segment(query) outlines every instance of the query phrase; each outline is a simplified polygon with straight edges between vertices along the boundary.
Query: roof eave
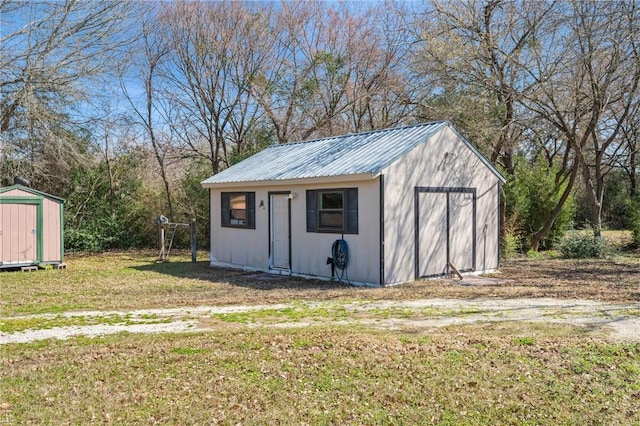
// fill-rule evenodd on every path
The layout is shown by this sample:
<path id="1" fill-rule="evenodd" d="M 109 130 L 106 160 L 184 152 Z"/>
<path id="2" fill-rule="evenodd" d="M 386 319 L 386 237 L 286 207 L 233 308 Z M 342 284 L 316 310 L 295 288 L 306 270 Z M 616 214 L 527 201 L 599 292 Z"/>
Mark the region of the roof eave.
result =
<path id="1" fill-rule="evenodd" d="M 368 173 L 363 173 L 344 175 L 309 177 L 307 178 L 303 177 L 288 179 L 266 180 L 245 181 L 225 182 L 215 182 L 213 183 L 204 181 L 201 183 L 203 188 L 210 189 L 232 188 L 243 187 L 285 186 L 319 184 L 365 181 L 375 179 L 380 175 L 379 171 Z"/>
<path id="2" fill-rule="evenodd" d="M 19 184 L 14 184 L 16 185 L 12 185 L 0 188 L 0 194 L 14 190 L 20 190 L 31 194 L 35 196 L 40 196 L 56 201 L 63 203 L 66 201 L 64 199 L 47 193 L 30 188 Z"/>

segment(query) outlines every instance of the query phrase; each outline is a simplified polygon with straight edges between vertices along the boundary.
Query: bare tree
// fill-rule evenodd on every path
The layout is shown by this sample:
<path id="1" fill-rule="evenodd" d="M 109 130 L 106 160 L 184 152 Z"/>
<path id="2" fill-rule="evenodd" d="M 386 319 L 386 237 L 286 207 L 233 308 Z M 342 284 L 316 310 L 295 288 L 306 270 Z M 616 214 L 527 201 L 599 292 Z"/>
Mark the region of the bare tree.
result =
<path id="1" fill-rule="evenodd" d="M 165 5 L 160 16 L 160 24 L 169 44 L 168 61 L 162 71 L 168 87 L 165 93 L 172 105 L 172 121 L 176 135 L 181 139 L 184 154 L 205 158 L 211 163 L 211 169 L 214 174 L 229 164 L 229 155 L 231 148 L 242 152 L 250 126 L 259 118 L 259 111 L 252 97 L 252 89 L 255 78 L 261 71 L 267 56 L 271 50 L 269 25 L 270 7 L 265 6 L 253 11 L 250 4 L 226 1 L 215 3 L 178 2 Z"/>
<path id="2" fill-rule="evenodd" d="M 406 33 L 400 25 L 399 12 L 387 10 L 381 5 L 364 9 L 352 7 L 349 3 L 334 4 L 319 2 L 282 2 L 273 16 L 274 28 L 277 38 L 273 55 L 269 60 L 270 67 L 256 80 L 255 89 L 256 97 L 274 129 L 276 138 L 280 143 L 349 132 L 367 130 L 396 124 L 410 115 L 411 111 L 407 95 L 409 79 L 402 64 L 409 48 L 405 40 Z"/>
<path id="3" fill-rule="evenodd" d="M 24 174 L 46 188 L 55 186 L 61 171 L 68 170 L 70 165 L 83 154 L 77 142 L 80 130 L 77 125 L 89 100 L 89 94 L 98 77 L 109 70 L 121 48 L 128 43 L 127 39 L 117 37 L 122 34 L 130 6 L 128 2 L 115 1 L 107 2 L 67 0 L 63 2 L 1 2 L 0 7 L 3 30 L 1 41 L 0 68 L 2 72 L 0 79 L 0 130 L 3 134 L 2 163 L 9 169 L 2 172 Z"/>
<path id="4" fill-rule="evenodd" d="M 270 60 L 270 66 L 256 82 L 256 92 L 260 103 L 275 130 L 276 136 L 279 142 L 305 139 L 314 134 L 323 133 L 319 130 L 327 124 L 342 106 L 345 94 L 346 56 L 342 38 L 337 36 L 344 28 L 339 16 L 334 13 L 328 18 L 329 9 L 326 4 L 319 2 L 282 2 L 278 13 L 275 17 L 275 31 L 277 38 L 273 56 Z"/>
<path id="5" fill-rule="evenodd" d="M 418 56 L 423 77 L 434 88 L 429 104 L 435 111 L 426 110 L 425 116 L 436 118 L 448 118 L 459 123 L 483 151 L 487 152 L 492 162 L 501 166 L 509 176 L 515 173 L 514 156 L 522 140 L 525 127 L 522 120 L 521 93 L 534 83 L 529 77 L 527 70 L 522 67 L 534 54 L 537 41 L 546 30 L 553 3 L 490 0 L 485 2 L 466 1 L 457 3 L 434 1 L 426 14 L 417 16 L 424 19 L 415 26 L 422 32 L 416 36 L 425 45 Z M 501 223 L 506 223 L 506 204 L 503 196 L 500 207 Z M 555 218 L 547 221 L 552 225 Z"/>
<path id="6" fill-rule="evenodd" d="M 353 39 L 352 53 L 353 69 L 347 91 L 348 104 L 346 113 L 349 131 L 358 132 L 389 127 L 414 120 L 416 107 L 415 94 L 420 92 L 419 83 L 412 78 L 409 66 L 413 46 L 411 33 L 406 29 L 404 16 L 410 12 L 403 4 L 385 2 L 369 9 L 355 17 L 354 21 L 357 31 Z"/>
<path id="7" fill-rule="evenodd" d="M 556 9 L 557 15 L 561 17 L 552 36 L 546 44 L 547 49 L 540 48 L 535 62 L 522 65 L 527 67 L 536 83 L 526 94 L 526 107 L 547 120 L 561 132 L 575 158 L 575 164 L 583 180 L 591 213 L 591 221 L 596 239 L 601 236 L 601 219 L 605 177 L 617 163 L 623 147 L 619 140 L 628 117 L 636 113 L 640 75 L 640 59 L 637 39 L 638 6 L 634 3 L 619 2 L 612 5 L 593 1 L 572 2 Z"/>
<path id="8" fill-rule="evenodd" d="M 420 27 L 424 47 L 420 56 L 425 74 L 438 89 L 437 92 L 452 96 L 452 89 L 475 103 L 485 103 L 477 112 L 484 116 L 481 120 L 481 125 L 487 125 L 486 116 L 491 115 L 494 122 L 494 136 L 486 135 L 483 139 L 488 139 L 491 161 L 502 166 L 507 173 L 512 174 L 514 169 L 513 157 L 521 136 L 517 121 L 519 94 L 529 83 L 526 73 L 519 65 L 529 58 L 540 32 L 544 30 L 545 19 L 552 9 L 553 3 L 527 2 L 496 0 L 480 2 L 443 3 L 435 0 Z M 483 130 L 477 129 L 477 134 L 482 136 Z M 472 110 L 465 114 L 473 114 Z"/>
<path id="9" fill-rule="evenodd" d="M 170 219 L 174 216 L 174 205 L 171 184 L 167 169 L 171 147 L 170 138 L 162 136 L 167 134 L 158 128 L 158 121 L 167 115 L 162 112 L 162 103 L 158 98 L 161 93 L 158 80 L 162 78 L 161 72 L 162 62 L 168 54 L 169 49 L 164 40 L 156 35 L 159 30 L 153 8 L 150 13 L 146 14 L 141 26 L 141 38 L 142 52 L 140 56 L 133 59 L 132 67 L 139 78 L 135 79 L 134 85 L 142 84 L 144 99 L 140 102 L 131 95 L 129 87 L 131 83 L 128 70 L 123 70 L 120 77 L 122 91 L 130 106 L 137 121 L 144 129 L 150 143 L 152 151 L 158 167 L 159 174 L 162 180 Z M 165 123 L 160 123 L 160 127 L 167 127 Z"/>
<path id="10" fill-rule="evenodd" d="M 618 166 L 625 172 L 629 180 L 629 196 L 634 199 L 638 193 L 638 171 L 640 168 L 640 112 L 628 115 L 626 123 L 621 127 L 621 142 L 623 145 L 623 153 L 620 157 Z M 640 105 L 640 100 L 637 104 Z M 635 107 L 637 111 L 638 106 Z"/>

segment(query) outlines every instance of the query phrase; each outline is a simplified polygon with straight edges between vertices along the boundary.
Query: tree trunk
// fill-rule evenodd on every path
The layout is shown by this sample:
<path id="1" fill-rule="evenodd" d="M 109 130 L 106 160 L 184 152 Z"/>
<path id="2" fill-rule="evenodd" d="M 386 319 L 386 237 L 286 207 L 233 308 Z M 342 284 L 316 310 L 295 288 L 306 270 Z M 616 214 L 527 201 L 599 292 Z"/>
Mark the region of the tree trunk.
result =
<path id="1" fill-rule="evenodd" d="M 563 208 L 565 203 L 573 189 L 578 170 L 577 166 L 574 165 L 571 171 L 569 181 L 558 202 L 551 213 L 547 218 L 543 227 L 531 236 L 530 244 L 533 251 L 538 251 L 540 242 L 547 236 L 556 220 Z"/>
<path id="2" fill-rule="evenodd" d="M 593 229 L 594 238 L 599 240 L 602 236 L 602 221 L 601 217 L 602 209 L 602 202 L 592 202 L 591 209 L 591 221 Z"/>
<path id="3" fill-rule="evenodd" d="M 500 252 L 504 255 L 504 248 L 506 245 L 506 231 L 505 227 L 506 221 L 506 197 L 505 197 L 503 185 L 500 185 L 499 213 L 499 239 L 501 248 L 502 248 Z"/>
<path id="4" fill-rule="evenodd" d="M 629 194 L 631 199 L 635 198 L 637 191 L 637 175 L 636 168 L 637 166 L 636 153 L 635 149 L 632 149 L 630 155 L 630 166 L 629 171 L 630 187 Z"/>
<path id="5" fill-rule="evenodd" d="M 581 158 L 582 168 L 582 172 L 586 189 L 586 196 L 591 212 L 591 216 L 590 220 L 593 231 L 594 238 L 599 239 L 601 238 L 602 226 L 602 209 L 604 190 L 604 176 L 601 169 L 598 165 L 600 160 L 601 154 L 597 152 L 596 157 L 596 167 L 595 167 L 592 175 L 590 167 L 582 156 Z"/>

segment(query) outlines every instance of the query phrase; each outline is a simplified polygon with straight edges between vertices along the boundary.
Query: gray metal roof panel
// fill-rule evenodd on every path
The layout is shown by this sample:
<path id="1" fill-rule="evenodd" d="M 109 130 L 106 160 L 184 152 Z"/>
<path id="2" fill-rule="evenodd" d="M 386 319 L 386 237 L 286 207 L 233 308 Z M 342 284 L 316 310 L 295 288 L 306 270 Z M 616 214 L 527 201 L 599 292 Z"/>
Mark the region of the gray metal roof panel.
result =
<path id="1" fill-rule="evenodd" d="M 273 145 L 235 165 L 205 180 L 202 184 L 216 184 L 312 178 L 370 173 L 375 176 L 383 169 L 440 130 L 449 123 L 440 121 L 425 124 L 388 129 L 292 143 Z"/>

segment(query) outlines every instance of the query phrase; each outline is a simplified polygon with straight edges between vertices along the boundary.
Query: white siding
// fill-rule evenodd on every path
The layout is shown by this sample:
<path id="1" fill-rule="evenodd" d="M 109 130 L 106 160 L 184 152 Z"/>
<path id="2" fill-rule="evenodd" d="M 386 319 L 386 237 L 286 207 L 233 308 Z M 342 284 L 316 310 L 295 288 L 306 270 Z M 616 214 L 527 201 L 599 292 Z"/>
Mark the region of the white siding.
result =
<path id="1" fill-rule="evenodd" d="M 413 280 L 415 276 L 415 220 L 415 187 L 446 188 L 476 188 L 476 270 L 490 270 L 498 267 L 498 179 L 475 154 L 458 137 L 448 126 L 438 133 L 384 170 L 385 228 L 384 242 L 385 278 L 386 283 L 395 283 Z M 473 248 L 467 247 L 470 236 L 459 235 L 454 245 L 451 258 L 466 263 Z M 437 234 L 433 239 L 419 243 L 436 245 L 442 244 Z M 459 221 L 454 220 L 452 224 L 456 229 L 470 229 Z M 459 200 L 455 195 L 452 199 L 456 204 Z M 434 197 L 430 202 L 435 203 L 438 198 Z M 424 210 L 420 214 L 429 216 Z M 425 234 L 420 238 L 429 238 Z M 430 219 L 423 217 L 423 222 Z"/>
<path id="2" fill-rule="evenodd" d="M 358 188 L 358 234 L 344 234 L 349 250 L 348 277 L 352 282 L 379 283 L 380 271 L 379 232 L 379 179 L 372 179 L 366 181 L 334 183 L 310 183 L 294 185 L 245 187 L 235 186 L 231 189 L 211 188 L 211 263 L 265 270 L 269 268 L 269 231 L 268 196 L 269 192 L 289 191 L 297 195 L 291 201 L 291 273 L 329 278 L 332 270 L 326 259 L 331 256 L 331 246 L 335 240 L 341 238 L 341 234 L 306 232 L 306 189 Z M 255 221 L 256 225 L 255 229 L 244 229 L 221 227 L 221 217 L 220 194 L 225 191 L 242 192 L 246 191 L 255 192 L 256 212 Z M 260 207 L 261 200 L 264 204 L 264 209 Z"/>
<path id="3" fill-rule="evenodd" d="M 463 249 L 471 246 L 473 242 L 473 193 L 466 193 L 454 192 L 449 195 L 449 219 L 450 261 L 455 265 L 458 270 L 465 271 L 473 270 L 473 251 Z"/>

